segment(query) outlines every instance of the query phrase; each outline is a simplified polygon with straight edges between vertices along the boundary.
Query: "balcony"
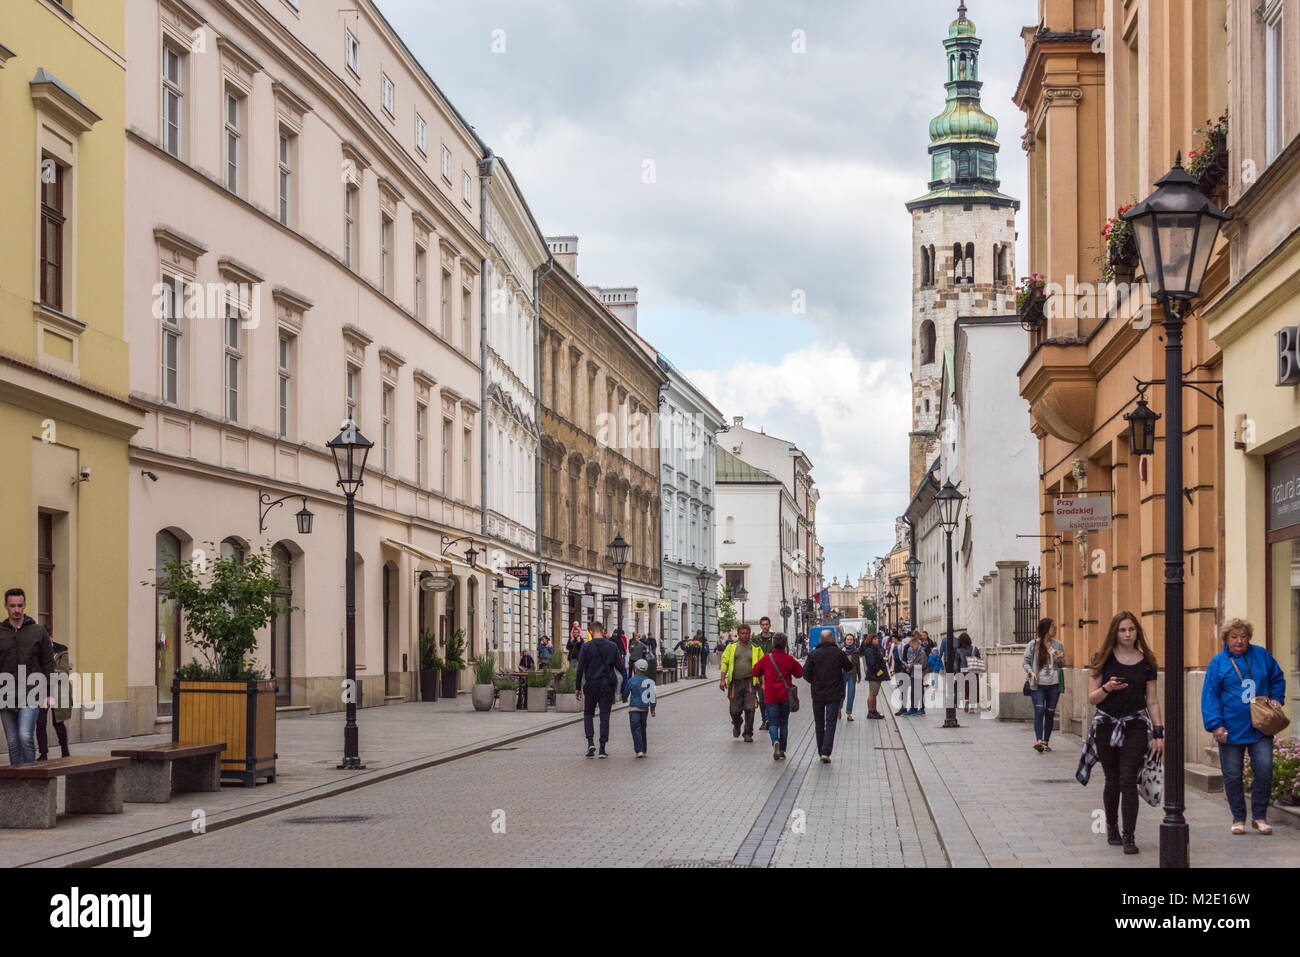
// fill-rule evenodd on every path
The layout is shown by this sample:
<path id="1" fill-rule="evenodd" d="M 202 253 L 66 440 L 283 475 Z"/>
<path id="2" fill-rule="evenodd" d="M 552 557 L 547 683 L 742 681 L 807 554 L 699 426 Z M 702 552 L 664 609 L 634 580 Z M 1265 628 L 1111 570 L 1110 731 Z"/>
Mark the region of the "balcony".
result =
<path id="1" fill-rule="evenodd" d="M 1020 393 L 1031 406 L 1031 430 L 1040 437 L 1049 434 L 1072 444 L 1081 443 L 1093 433 L 1097 380 L 1091 368 L 1088 343 L 1079 341 L 1048 340 L 1040 343 L 1019 371 Z"/>

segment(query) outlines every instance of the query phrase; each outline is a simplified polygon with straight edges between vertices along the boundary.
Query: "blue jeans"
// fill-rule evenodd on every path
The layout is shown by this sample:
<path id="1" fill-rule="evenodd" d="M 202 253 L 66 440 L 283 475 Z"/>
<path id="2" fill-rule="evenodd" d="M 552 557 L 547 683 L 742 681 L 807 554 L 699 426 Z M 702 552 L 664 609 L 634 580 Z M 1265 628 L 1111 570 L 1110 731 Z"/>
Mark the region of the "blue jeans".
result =
<path id="1" fill-rule="evenodd" d="M 11 765 L 35 762 L 36 757 L 35 736 L 36 719 L 41 709 L 34 707 L 0 710 L 0 720 L 7 741 Z"/>
<path id="2" fill-rule="evenodd" d="M 1224 791 L 1235 822 L 1246 820 L 1246 808 L 1244 796 L 1244 755 L 1249 751 L 1253 774 L 1251 801 L 1252 820 L 1265 820 L 1271 793 L 1273 770 L 1273 737 L 1262 737 L 1253 744 L 1218 744 Z"/>
<path id="3" fill-rule="evenodd" d="M 855 698 L 856 680 L 856 674 L 851 671 L 844 674 L 843 678 L 846 691 L 846 700 L 844 710 L 851 716 Z"/>
<path id="4" fill-rule="evenodd" d="M 784 754 L 787 745 L 790 702 L 786 701 L 766 704 L 766 715 L 769 726 L 769 732 L 772 742 L 778 745 Z"/>
<path id="5" fill-rule="evenodd" d="M 1032 687 L 1032 698 L 1034 710 L 1034 726 L 1036 739 L 1045 742 L 1049 742 L 1054 722 L 1055 712 L 1060 693 L 1059 683 L 1054 681 L 1051 685 Z"/>
<path id="6" fill-rule="evenodd" d="M 634 753 L 647 753 L 648 712 L 643 711 L 629 710 L 631 732 L 634 745 Z"/>

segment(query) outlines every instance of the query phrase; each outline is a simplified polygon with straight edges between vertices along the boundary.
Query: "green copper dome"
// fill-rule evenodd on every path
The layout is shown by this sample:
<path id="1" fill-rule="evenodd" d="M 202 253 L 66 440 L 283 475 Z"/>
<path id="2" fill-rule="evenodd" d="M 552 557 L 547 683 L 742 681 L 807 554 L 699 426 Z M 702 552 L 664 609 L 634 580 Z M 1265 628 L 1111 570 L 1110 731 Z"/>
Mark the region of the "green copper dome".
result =
<path id="1" fill-rule="evenodd" d="M 983 111 L 978 101 L 973 102 L 952 98 L 943 113 L 931 120 L 929 130 L 932 144 L 950 140 L 975 140 L 984 141 L 995 145 L 999 127 L 997 120 Z"/>
<path id="2" fill-rule="evenodd" d="M 976 29 L 975 24 L 963 15 L 958 19 L 954 21 L 950 25 L 948 34 L 950 38 L 964 37 L 973 37 L 976 33 Z"/>

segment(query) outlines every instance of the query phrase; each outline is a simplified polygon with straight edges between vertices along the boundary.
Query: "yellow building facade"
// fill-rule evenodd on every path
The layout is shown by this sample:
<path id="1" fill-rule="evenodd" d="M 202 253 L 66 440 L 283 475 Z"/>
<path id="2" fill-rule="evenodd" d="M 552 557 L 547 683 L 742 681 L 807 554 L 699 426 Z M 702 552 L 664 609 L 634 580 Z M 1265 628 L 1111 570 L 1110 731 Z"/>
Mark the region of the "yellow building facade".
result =
<path id="1" fill-rule="evenodd" d="M 125 37 L 124 0 L 10 0 L 0 25 L 0 115 L 5 116 L 5 135 L 0 138 L 0 203 L 6 211 L 6 228 L 0 234 L 0 439 L 7 457 L 4 498 L 8 515 L 0 558 L 0 584 L 26 590 L 29 612 L 69 648 L 75 672 L 102 676 L 102 712 L 76 710 L 70 723 L 72 741 L 114 738 L 129 731 L 130 706 L 126 688 L 127 515 L 128 441 L 144 419 L 128 399 L 128 350 L 123 335 L 123 285 Z"/>
<path id="2" fill-rule="evenodd" d="M 1039 0 L 1037 24 L 1025 29 L 1026 59 L 1014 100 L 1027 116 L 1023 142 L 1029 169 L 1028 273 L 1045 275 L 1047 284 L 1036 308 L 1021 309 L 1022 322 L 1029 331 L 1027 356 L 1019 371 L 1020 393 L 1031 405 L 1031 427 L 1039 440 L 1042 617 L 1055 619 L 1071 671 L 1058 713 L 1066 729 L 1078 731 L 1090 717 L 1085 669 L 1103 643 L 1112 617 L 1124 609 L 1138 616 L 1163 669 L 1164 659 L 1164 422 L 1158 424 L 1156 455 L 1131 456 L 1126 414 L 1137 404 L 1136 378 L 1147 382 L 1164 378 L 1164 337 L 1159 309 L 1150 302 L 1134 247 L 1110 249 L 1103 231 L 1122 208 L 1148 196 L 1179 155 L 1204 146 L 1206 122 L 1226 113 L 1229 84 L 1224 0 L 1168 5 L 1125 0 Z M 1200 675 L 1220 646 L 1216 633 L 1224 614 L 1224 417 L 1209 384 L 1200 392 L 1184 389 L 1183 453 L 1186 496 L 1175 505 L 1183 509 L 1185 537 L 1185 675 L 1188 715 L 1199 714 Z M 1222 358 L 1204 319 L 1204 308 L 1227 286 L 1227 242 L 1221 239 L 1184 329 L 1184 369 L 1201 382 L 1222 379 Z M 1058 530 L 1053 499 L 1087 495 L 1108 498 L 1113 518 L 1110 527 L 1086 532 Z M 1209 739 L 1189 716 L 1187 754 L 1194 763 Z M 1156 383 L 1146 395 L 1154 411 L 1164 413 L 1165 388 Z M 1226 187 L 1203 179 L 1201 187 L 1221 204 L 1226 202 Z M 1136 293 L 1125 302 L 1098 288 L 1110 283 Z"/>
<path id="3" fill-rule="evenodd" d="M 1254 627 L 1254 643 L 1267 647 L 1281 665 L 1287 681 L 1287 706 L 1294 728 L 1300 720 L 1294 690 L 1300 680 L 1300 412 L 1300 104 L 1291 93 L 1300 61 L 1300 0 L 1272 0 L 1265 4 L 1229 0 L 1227 24 L 1229 60 L 1232 73 L 1228 151 L 1231 156 L 1228 211 L 1234 218 L 1224 227 L 1231 251 L 1231 281 L 1226 291 L 1206 310 L 1210 334 L 1222 351 L 1226 426 L 1223 437 L 1226 513 L 1224 603 L 1227 617 L 1247 618 Z"/>

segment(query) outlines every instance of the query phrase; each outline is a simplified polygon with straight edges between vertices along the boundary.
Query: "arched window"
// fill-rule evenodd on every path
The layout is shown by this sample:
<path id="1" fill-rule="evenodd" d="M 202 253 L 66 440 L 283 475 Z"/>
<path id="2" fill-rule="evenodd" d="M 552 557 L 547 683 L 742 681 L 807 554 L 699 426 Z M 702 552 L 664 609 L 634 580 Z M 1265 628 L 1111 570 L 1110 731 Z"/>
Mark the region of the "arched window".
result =
<path id="1" fill-rule="evenodd" d="M 933 321 L 927 320 L 921 326 L 920 334 L 921 364 L 926 365 L 935 362 L 936 338 L 936 331 Z"/>
<path id="2" fill-rule="evenodd" d="M 725 528 L 724 541 L 728 543 L 735 543 L 735 520 L 734 516 L 727 516 L 725 522 Z"/>
<path id="3" fill-rule="evenodd" d="M 958 79 L 967 79 L 967 57 L 963 52 L 959 59 L 959 68 Z"/>
<path id="4" fill-rule="evenodd" d="M 247 550 L 246 544 L 239 539 L 233 536 L 225 539 L 220 543 L 220 558 L 225 559 L 233 558 L 238 562 L 242 563 Z"/>
<path id="5" fill-rule="evenodd" d="M 975 248 L 973 243 L 968 243 L 966 247 L 966 253 L 964 263 L 966 274 L 966 280 L 967 284 L 974 284 L 975 278 Z"/>
<path id="6" fill-rule="evenodd" d="M 961 243 L 955 243 L 953 249 L 953 270 L 952 272 L 954 284 L 959 284 L 962 280 L 964 276 L 964 255 Z"/>
<path id="7" fill-rule="evenodd" d="M 921 284 L 923 287 L 931 285 L 931 265 L 927 247 L 921 247 Z"/>

